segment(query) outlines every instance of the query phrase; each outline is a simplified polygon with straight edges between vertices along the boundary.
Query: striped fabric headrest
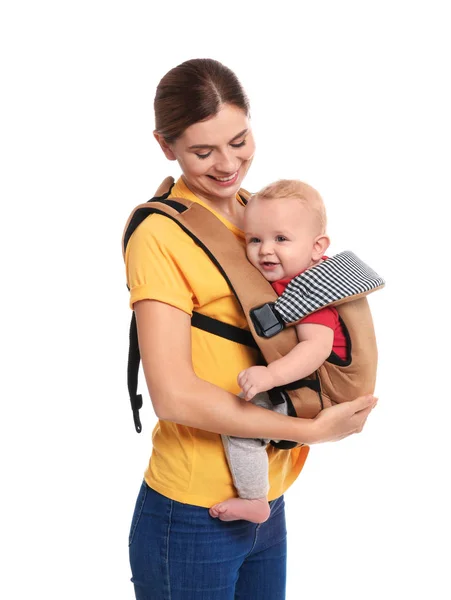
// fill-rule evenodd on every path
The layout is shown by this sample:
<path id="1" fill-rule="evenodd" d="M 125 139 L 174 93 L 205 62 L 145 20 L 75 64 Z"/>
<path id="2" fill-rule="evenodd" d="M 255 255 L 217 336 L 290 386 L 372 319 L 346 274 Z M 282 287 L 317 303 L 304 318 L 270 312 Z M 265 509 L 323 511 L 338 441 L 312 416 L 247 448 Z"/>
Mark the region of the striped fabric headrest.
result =
<path id="1" fill-rule="evenodd" d="M 344 251 L 324 261 L 293 278 L 282 295 L 276 301 L 274 307 L 286 324 L 296 322 L 319 309 L 347 298 L 365 294 L 380 287 L 384 286 L 385 282 L 380 276 L 363 262 L 351 251 Z"/>

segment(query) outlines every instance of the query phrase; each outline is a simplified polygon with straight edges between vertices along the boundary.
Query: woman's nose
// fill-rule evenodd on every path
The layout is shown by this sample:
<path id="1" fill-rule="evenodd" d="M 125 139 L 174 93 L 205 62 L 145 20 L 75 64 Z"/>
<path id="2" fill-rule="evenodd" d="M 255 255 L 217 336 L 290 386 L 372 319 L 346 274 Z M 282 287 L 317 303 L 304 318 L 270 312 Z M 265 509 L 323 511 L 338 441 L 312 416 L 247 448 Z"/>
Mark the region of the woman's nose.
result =
<path id="1" fill-rule="evenodd" d="M 237 169 L 236 161 L 236 157 L 231 153 L 224 151 L 218 158 L 216 165 L 217 170 L 225 174 L 233 174 Z"/>

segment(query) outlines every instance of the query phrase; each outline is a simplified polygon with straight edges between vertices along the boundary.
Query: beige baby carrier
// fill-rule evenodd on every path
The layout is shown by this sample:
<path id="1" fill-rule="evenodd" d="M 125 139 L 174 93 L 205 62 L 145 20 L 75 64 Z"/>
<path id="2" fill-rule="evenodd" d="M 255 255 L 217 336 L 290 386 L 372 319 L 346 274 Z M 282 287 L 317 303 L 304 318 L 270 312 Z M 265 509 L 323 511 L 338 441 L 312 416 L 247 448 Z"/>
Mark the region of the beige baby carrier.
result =
<path id="1" fill-rule="evenodd" d="M 287 401 L 289 415 L 313 419 L 323 408 L 374 392 L 377 366 L 377 349 L 373 323 L 366 295 L 384 286 L 384 280 L 348 250 L 331 257 L 294 278 L 281 296 L 277 295 L 271 285 L 247 259 L 245 249 L 230 230 L 208 210 L 199 204 L 185 199 L 168 198 L 174 180 L 168 177 L 158 189 L 154 198 L 134 209 L 126 225 L 123 238 L 123 253 L 134 230 L 146 218 L 153 214 L 161 214 L 173 220 L 203 249 L 220 271 L 235 294 L 248 321 L 249 331 L 222 322 L 194 311 L 191 324 L 215 335 L 259 349 L 263 358 L 263 364 L 267 364 L 287 354 L 298 342 L 294 325 L 307 315 L 327 306 L 336 306 L 347 341 L 347 361 L 342 360 L 334 352 L 317 371 L 306 378 L 268 392 L 274 405 Z M 131 324 L 128 369 L 128 386 L 136 430 L 141 431 L 139 411 L 142 405 L 142 396 L 136 393 L 140 358 L 134 312 Z M 272 444 L 280 448 L 292 448 L 296 443 L 284 441 Z M 250 195 L 244 190 L 239 190 L 240 197 L 246 202 Z"/>

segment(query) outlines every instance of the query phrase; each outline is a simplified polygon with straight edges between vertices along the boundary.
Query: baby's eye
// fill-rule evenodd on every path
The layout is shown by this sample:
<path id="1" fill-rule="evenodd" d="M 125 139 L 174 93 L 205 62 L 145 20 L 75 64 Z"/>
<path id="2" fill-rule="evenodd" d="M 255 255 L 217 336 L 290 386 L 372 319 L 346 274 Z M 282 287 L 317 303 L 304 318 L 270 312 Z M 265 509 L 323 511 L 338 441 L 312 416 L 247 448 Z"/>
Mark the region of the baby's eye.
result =
<path id="1" fill-rule="evenodd" d="M 254 243 L 259 243 L 260 241 L 260 239 L 256 237 L 251 237 L 253 238 L 249 238 L 248 242 L 249 244 Z"/>
<path id="2" fill-rule="evenodd" d="M 277 243 L 278 242 L 282 242 L 287 241 L 287 238 L 285 236 L 280 235 L 276 236 L 276 238 Z"/>

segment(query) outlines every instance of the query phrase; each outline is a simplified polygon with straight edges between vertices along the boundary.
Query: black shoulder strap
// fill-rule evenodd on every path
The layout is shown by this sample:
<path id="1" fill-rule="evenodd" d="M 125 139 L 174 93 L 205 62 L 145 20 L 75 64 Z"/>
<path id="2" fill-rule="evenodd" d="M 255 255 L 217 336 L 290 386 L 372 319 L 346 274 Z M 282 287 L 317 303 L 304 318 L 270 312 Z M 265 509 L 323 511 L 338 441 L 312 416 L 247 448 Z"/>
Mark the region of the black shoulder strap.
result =
<path id="1" fill-rule="evenodd" d="M 143 404 L 142 395 L 137 393 L 139 368 L 141 359 L 139 348 L 135 313 L 133 312 L 130 325 L 127 383 L 136 432 L 140 433 L 142 429 L 139 412 Z M 225 323 L 197 312 L 193 312 L 190 324 L 194 327 L 229 340 L 258 350 L 258 346 L 250 331 Z M 133 215 L 124 234 L 123 248 L 124 252 L 132 234 L 141 222 L 151 214 L 161 214 L 169 216 L 157 208 L 156 203 L 162 203 L 174 209 L 180 214 L 187 210 L 186 206 L 179 202 L 167 199 L 169 192 L 163 196 L 151 199 L 145 206 L 139 208 Z M 184 228 L 198 245 L 203 245 L 196 236 Z"/>
<path id="2" fill-rule="evenodd" d="M 127 370 L 127 383 L 136 431 L 140 433 L 142 429 L 139 413 L 139 411 L 143 403 L 141 394 L 137 394 L 139 368 L 140 364 L 140 354 L 138 342 L 137 330 L 135 313 L 133 312 L 130 325 L 129 342 L 128 367 Z"/>

